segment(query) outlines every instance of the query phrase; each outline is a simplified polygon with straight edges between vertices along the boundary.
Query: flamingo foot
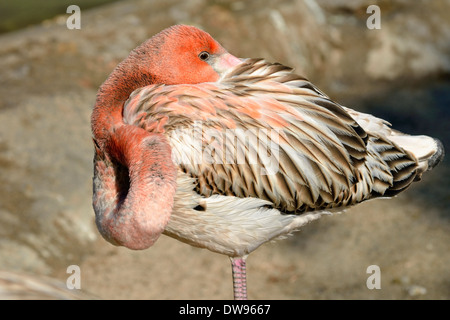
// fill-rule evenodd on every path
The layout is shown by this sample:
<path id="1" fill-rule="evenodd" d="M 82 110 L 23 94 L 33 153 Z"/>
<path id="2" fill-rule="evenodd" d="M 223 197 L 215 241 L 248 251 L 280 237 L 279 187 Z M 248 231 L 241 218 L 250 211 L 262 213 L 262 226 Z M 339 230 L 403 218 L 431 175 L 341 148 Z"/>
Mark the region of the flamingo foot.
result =
<path id="1" fill-rule="evenodd" d="M 233 286 L 234 290 L 234 300 L 247 300 L 247 295 L 246 272 L 246 256 L 237 258 L 230 257 L 232 265 Z"/>

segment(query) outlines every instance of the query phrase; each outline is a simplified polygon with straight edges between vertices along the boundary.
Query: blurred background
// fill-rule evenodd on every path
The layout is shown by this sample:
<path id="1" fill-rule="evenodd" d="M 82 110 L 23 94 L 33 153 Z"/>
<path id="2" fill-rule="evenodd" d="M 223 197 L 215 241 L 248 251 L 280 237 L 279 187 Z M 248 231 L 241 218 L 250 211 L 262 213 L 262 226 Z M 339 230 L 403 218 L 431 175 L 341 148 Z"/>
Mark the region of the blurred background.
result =
<path id="1" fill-rule="evenodd" d="M 100 298 L 115 299 L 232 299 L 231 270 L 228 257 L 191 247 L 164 236 L 149 250 L 137 252 L 112 246 L 101 238 L 96 229 L 91 205 L 93 148 L 90 130 L 90 117 L 97 89 L 116 65 L 137 45 L 168 26 L 180 23 L 194 25 L 208 32 L 234 55 L 241 57 L 262 57 L 294 67 L 336 101 L 346 106 L 384 118 L 397 129 L 413 134 L 426 134 L 440 139 L 449 151 L 450 89 L 450 1 L 362 0 L 347 1 L 335 0 L 264 0 L 252 1 L 212 0 L 168 1 L 129 0 L 25 1 L 0 2 L 0 269 L 48 276 L 66 282 L 68 265 L 80 265 L 82 290 Z M 253 299 L 450 299 L 450 208 L 449 157 L 396 199 L 370 201 L 350 209 L 346 213 L 323 218 L 307 226 L 288 239 L 262 246 L 248 258 L 249 297 Z M 81 7 L 81 30 L 68 30 L 66 9 L 71 3 Z M 377 264 L 381 271 L 381 290 L 368 290 L 366 268 Z M 374 4 L 380 7 L 381 29 L 367 29 L 367 7 Z"/>

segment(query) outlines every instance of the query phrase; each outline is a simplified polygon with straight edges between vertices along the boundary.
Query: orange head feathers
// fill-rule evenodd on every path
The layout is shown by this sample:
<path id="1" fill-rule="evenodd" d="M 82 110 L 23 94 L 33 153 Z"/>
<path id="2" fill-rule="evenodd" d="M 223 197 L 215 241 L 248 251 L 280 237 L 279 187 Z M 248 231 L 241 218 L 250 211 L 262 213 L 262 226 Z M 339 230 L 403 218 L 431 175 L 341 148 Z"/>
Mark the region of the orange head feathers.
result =
<path id="1" fill-rule="evenodd" d="M 146 41 L 132 51 L 127 58 L 118 65 L 102 85 L 97 95 L 97 99 L 92 116 L 92 126 L 94 137 L 98 144 L 103 145 L 104 140 L 108 139 L 109 133 L 114 127 L 121 124 L 121 119 L 123 104 L 134 90 L 152 84 L 193 84 L 218 81 L 223 73 L 241 62 L 241 60 L 228 53 L 222 46 L 207 33 L 195 27 L 183 25 L 175 25 L 162 31 Z"/>

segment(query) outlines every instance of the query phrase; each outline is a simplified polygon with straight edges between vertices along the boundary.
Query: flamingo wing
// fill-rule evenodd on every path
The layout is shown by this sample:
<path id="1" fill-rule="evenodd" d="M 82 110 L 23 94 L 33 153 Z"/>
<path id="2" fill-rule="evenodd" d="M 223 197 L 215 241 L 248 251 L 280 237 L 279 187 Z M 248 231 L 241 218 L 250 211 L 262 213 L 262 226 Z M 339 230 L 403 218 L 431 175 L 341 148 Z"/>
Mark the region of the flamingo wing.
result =
<path id="1" fill-rule="evenodd" d="M 355 203 L 380 194 L 393 185 L 393 179 L 389 165 L 378 153 L 387 149 L 395 149 L 395 159 L 404 152 L 384 139 L 381 144 L 364 130 L 345 109 L 331 100 L 307 80 L 293 73 L 291 69 L 280 64 L 272 64 L 260 59 L 248 59 L 233 69 L 217 82 L 210 83 L 171 85 L 154 85 L 141 88 L 132 93 L 124 108 L 124 121 L 150 131 L 166 133 L 172 146 L 173 159 L 183 171 L 197 180 L 196 191 L 206 197 L 216 194 L 258 198 L 270 201 L 274 207 L 284 212 L 297 213 Z M 373 178 L 374 169 L 377 173 Z"/>

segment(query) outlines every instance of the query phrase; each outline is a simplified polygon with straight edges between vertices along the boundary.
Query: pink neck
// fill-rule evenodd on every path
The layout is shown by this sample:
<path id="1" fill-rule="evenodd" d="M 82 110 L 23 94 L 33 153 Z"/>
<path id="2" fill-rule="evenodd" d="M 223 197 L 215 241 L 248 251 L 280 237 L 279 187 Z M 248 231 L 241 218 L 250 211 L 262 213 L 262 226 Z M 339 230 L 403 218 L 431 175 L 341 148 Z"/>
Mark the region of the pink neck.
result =
<path id="1" fill-rule="evenodd" d="M 120 164 L 97 149 L 94 164 L 94 195 L 93 204 L 96 215 L 96 221 L 98 229 L 105 239 L 116 245 L 122 245 L 132 249 L 145 249 L 152 245 L 162 233 L 170 217 L 176 188 L 176 176 L 177 170 L 171 159 L 170 147 L 165 137 L 158 134 L 151 134 L 142 129 L 126 125 L 117 129 L 112 139 L 116 152 L 120 154 L 125 165 Z"/>
<path id="2" fill-rule="evenodd" d="M 110 138 L 110 134 L 119 126 L 123 125 L 122 116 L 123 108 L 124 104 L 132 92 L 138 88 L 156 83 L 155 77 L 148 72 L 144 70 L 140 67 L 141 63 L 134 52 L 117 66 L 100 88 L 97 96 L 91 119 L 93 135 L 96 142 L 102 149 L 106 146 L 107 142 Z"/>
<path id="3" fill-rule="evenodd" d="M 176 188 L 176 179 L 177 169 L 171 159 L 171 148 L 166 138 L 162 135 L 148 132 L 141 128 L 123 123 L 122 117 L 123 105 L 133 90 L 151 84 L 154 78 L 138 69 L 131 58 L 126 58 L 113 72 L 100 88 L 92 115 L 92 128 L 96 151 L 94 162 L 94 179 L 93 183 L 94 191 L 93 203 L 97 227 L 104 238 L 115 245 L 122 245 L 132 249 L 144 249 L 152 245 L 158 238 L 163 231 L 170 217 Z"/>

